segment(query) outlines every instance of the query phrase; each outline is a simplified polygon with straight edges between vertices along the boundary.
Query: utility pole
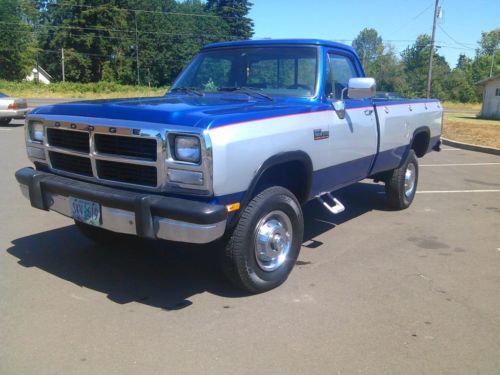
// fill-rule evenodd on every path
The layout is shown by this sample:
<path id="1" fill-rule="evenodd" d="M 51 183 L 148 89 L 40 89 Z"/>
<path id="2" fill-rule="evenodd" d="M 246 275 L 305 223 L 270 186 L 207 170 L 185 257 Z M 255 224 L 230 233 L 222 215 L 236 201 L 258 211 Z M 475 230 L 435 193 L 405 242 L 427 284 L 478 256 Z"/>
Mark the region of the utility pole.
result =
<path id="1" fill-rule="evenodd" d="M 137 18 L 137 11 L 134 11 L 135 30 L 136 50 L 136 59 L 137 79 L 137 85 L 140 85 L 140 74 L 139 55 L 139 48 L 138 37 Z"/>
<path id="2" fill-rule="evenodd" d="M 64 48 L 61 48 L 61 57 L 62 73 L 62 81 L 65 82 L 65 61 L 64 52 Z"/>
<path id="3" fill-rule="evenodd" d="M 435 43 L 435 35 L 437 19 L 439 14 L 439 0 L 435 0 L 435 6 L 433 19 L 433 23 L 431 41 L 431 45 L 429 61 L 428 77 L 427 82 L 427 98 L 430 98 L 431 94 L 432 81 L 432 77 L 433 59 Z"/>

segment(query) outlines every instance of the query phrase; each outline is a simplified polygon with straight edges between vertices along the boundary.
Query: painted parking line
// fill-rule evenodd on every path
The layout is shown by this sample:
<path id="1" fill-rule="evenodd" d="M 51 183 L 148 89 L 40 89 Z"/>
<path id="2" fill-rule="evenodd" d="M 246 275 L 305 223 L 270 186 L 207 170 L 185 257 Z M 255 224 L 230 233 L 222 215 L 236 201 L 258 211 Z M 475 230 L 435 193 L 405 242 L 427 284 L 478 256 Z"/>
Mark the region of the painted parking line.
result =
<path id="1" fill-rule="evenodd" d="M 0 128 L 0 131 L 10 131 L 13 129 L 7 128 Z"/>
<path id="2" fill-rule="evenodd" d="M 489 190 L 428 190 L 418 191 L 415 193 L 420 194 L 436 194 L 457 193 L 496 193 L 500 192 L 500 189 L 493 189 Z"/>
<path id="3" fill-rule="evenodd" d="M 461 166 L 483 166 L 500 165 L 500 162 L 490 162 L 488 163 L 460 163 L 440 164 L 424 164 L 418 165 L 421 167 L 442 167 Z"/>

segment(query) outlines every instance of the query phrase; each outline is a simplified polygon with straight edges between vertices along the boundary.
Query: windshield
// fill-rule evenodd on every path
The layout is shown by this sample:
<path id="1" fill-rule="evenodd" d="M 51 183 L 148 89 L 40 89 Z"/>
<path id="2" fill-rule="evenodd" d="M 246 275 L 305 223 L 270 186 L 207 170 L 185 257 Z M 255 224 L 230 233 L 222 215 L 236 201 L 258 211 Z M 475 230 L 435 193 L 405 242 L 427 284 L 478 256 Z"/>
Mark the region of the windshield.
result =
<path id="1" fill-rule="evenodd" d="M 172 91 L 194 90 L 198 92 L 233 92 L 239 90 L 257 90 L 262 93 L 270 96 L 309 97 L 314 95 L 316 84 L 317 58 L 317 49 L 313 47 L 274 47 L 251 47 L 211 50 L 201 52 L 191 63 L 172 87 Z"/>

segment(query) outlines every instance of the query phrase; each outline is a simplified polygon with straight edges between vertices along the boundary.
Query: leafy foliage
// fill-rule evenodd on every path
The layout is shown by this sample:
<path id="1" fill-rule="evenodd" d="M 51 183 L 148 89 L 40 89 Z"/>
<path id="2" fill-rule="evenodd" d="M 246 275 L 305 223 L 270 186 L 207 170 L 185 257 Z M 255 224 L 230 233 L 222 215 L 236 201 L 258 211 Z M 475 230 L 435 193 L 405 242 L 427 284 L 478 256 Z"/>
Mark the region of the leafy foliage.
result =
<path id="1" fill-rule="evenodd" d="M 384 44 L 382 39 L 374 29 L 363 29 L 352 44 L 358 54 L 365 62 L 364 66 L 367 75 L 375 77 L 377 81 L 378 90 L 383 91 L 397 92 L 408 97 L 424 97 L 426 92 L 428 68 L 430 53 L 430 35 L 420 35 L 412 46 L 408 46 L 398 57 L 390 45 Z M 481 99 L 475 83 L 488 77 L 491 71 L 493 76 L 500 74 L 500 55 L 498 48 L 500 37 L 500 28 L 492 31 L 483 33 L 474 60 L 461 55 L 455 68 L 450 68 L 444 57 L 440 55 L 437 46 L 434 52 L 432 90 L 432 96 L 444 100 L 464 102 L 477 102 Z"/>
<path id="2" fill-rule="evenodd" d="M 26 0 L 0 0 L 0 78 L 17 79 L 23 79 L 33 67 L 35 58 L 36 44 L 31 24 L 31 20 L 35 13 L 35 9 L 30 1 Z"/>
<path id="3" fill-rule="evenodd" d="M 252 38 L 254 23 L 248 16 L 252 3 L 248 0 L 58 0 L 0 0 L 0 79 L 22 80 L 37 62 L 58 81 L 62 80 L 61 50 L 64 49 L 66 81 L 83 83 L 102 82 L 130 85 L 165 86 L 171 84 L 180 71 L 204 44 L 213 42 Z M 362 61 L 367 75 L 377 78 L 378 90 L 398 92 L 409 97 L 419 97 L 425 95 L 430 46 L 429 35 L 420 35 L 415 42 L 398 55 L 392 46 L 384 42 L 374 28 L 364 28 L 352 43 Z M 461 55 L 455 67 L 450 67 L 436 48 L 433 69 L 432 95 L 441 99 L 475 103 L 481 99 L 475 83 L 483 79 L 500 74 L 500 28 L 482 33 L 474 59 Z"/>
<path id="4" fill-rule="evenodd" d="M 61 67 L 61 49 L 64 48 L 65 58 L 65 77 L 67 81 L 82 82 L 114 81 L 126 84 L 143 83 L 154 86 L 170 84 L 184 66 L 202 46 L 208 43 L 234 39 L 249 39 L 253 33 L 253 22 L 246 16 L 252 4 L 246 0 L 221 1 L 210 1 L 206 4 L 200 0 L 191 0 L 180 2 L 173 0 L 112 0 L 103 2 L 92 0 L 39 0 L 36 5 L 39 10 L 39 44 L 43 52 L 40 58 L 41 65 L 58 80 L 62 80 Z"/>

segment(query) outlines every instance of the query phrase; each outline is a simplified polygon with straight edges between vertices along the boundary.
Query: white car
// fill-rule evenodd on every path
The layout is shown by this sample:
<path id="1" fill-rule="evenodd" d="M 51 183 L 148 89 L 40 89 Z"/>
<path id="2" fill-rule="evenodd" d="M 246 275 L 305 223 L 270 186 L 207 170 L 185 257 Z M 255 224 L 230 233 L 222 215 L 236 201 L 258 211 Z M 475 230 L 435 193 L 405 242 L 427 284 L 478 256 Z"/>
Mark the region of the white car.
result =
<path id="1" fill-rule="evenodd" d="M 20 98 L 12 98 L 0 92 L 0 126 L 9 124 L 12 119 L 16 118 L 24 118 L 29 109 L 28 108 L 26 99 Z"/>

